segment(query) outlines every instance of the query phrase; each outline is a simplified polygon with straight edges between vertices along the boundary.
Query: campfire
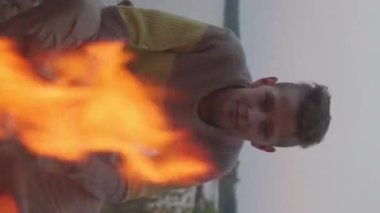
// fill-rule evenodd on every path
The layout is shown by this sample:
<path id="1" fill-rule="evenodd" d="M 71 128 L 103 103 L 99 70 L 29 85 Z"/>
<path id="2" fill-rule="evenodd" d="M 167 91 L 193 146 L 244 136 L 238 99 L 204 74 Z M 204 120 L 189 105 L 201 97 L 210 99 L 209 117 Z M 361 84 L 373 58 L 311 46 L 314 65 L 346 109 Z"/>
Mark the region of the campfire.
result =
<path id="1" fill-rule="evenodd" d="M 128 71 L 123 65 L 134 57 L 125 48 L 123 42 L 99 42 L 90 44 L 75 50 L 47 52 L 41 53 L 38 57 L 42 60 L 36 60 L 32 63 L 15 51 L 15 44 L 7 38 L 0 38 L 0 133 L 1 143 L 7 143 L 7 138 L 14 136 L 31 152 L 37 156 L 49 157 L 65 161 L 85 161 L 90 154 L 100 152 L 118 152 L 124 161 L 120 169 L 126 177 L 131 176 L 149 182 L 162 185 L 179 183 L 184 184 L 190 184 L 198 178 L 209 172 L 211 168 L 208 162 L 206 153 L 193 145 L 191 137 L 187 130 L 173 131 L 162 109 L 158 107 L 156 94 L 150 90 Z M 0 202 L 13 202 L 4 198 Z"/>

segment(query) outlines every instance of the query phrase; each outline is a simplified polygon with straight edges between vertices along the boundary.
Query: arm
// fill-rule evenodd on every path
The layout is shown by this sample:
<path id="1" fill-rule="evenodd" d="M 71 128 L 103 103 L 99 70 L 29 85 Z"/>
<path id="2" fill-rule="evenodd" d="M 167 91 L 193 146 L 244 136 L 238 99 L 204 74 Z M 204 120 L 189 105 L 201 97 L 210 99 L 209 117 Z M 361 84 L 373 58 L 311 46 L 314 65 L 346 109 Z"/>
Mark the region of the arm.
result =
<path id="1" fill-rule="evenodd" d="M 70 165 L 66 165 L 66 169 L 64 169 L 65 176 L 82 187 L 93 196 L 98 199 L 104 202 L 117 203 L 125 201 L 127 195 L 127 191 L 129 191 L 126 180 L 124 178 L 119 169 L 119 164 L 120 162 L 117 154 L 94 154 L 89 158 L 85 164 L 79 164 L 75 163 Z"/>
<path id="2" fill-rule="evenodd" d="M 99 0 L 45 0 L 42 4 L 18 15 L 5 22 L 0 24 L 0 35 L 7 36 L 20 41 L 31 38 L 35 39 L 45 48 L 68 47 L 73 45 L 77 45 L 95 36 L 99 28 L 100 24 L 102 4 Z"/>

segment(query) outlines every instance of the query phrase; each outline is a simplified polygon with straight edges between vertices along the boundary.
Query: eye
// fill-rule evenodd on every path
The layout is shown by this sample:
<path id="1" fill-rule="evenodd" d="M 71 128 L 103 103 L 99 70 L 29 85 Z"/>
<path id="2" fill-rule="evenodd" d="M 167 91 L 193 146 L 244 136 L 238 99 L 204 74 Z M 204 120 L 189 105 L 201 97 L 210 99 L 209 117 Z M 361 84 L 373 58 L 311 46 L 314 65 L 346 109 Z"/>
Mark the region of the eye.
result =
<path id="1" fill-rule="evenodd" d="M 271 131 L 270 129 L 269 122 L 267 121 L 263 121 L 261 124 L 261 128 L 260 130 L 264 138 L 267 140 L 270 138 Z"/>
<path id="2" fill-rule="evenodd" d="M 270 93 L 266 92 L 265 91 L 264 96 L 262 100 L 261 107 L 264 112 L 267 112 L 269 109 L 269 94 Z"/>
<path id="3" fill-rule="evenodd" d="M 268 112 L 272 110 L 274 107 L 274 97 L 272 93 L 268 91 L 265 91 L 261 104 L 261 107 L 264 112 Z"/>

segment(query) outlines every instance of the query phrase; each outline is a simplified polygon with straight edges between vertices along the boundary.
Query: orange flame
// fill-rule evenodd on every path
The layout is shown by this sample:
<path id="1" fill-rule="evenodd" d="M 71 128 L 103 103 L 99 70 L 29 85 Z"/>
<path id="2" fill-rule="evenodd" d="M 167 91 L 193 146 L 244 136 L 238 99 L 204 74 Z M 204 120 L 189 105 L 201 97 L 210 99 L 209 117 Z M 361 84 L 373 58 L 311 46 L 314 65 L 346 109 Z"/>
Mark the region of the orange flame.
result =
<path id="1" fill-rule="evenodd" d="M 123 49 L 124 44 L 120 42 L 101 42 L 88 45 L 79 50 L 62 52 L 50 53 L 49 60 L 45 61 L 43 72 L 50 72 L 50 76 L 53 80 L 48 81 L 38 76 L 30 63 L 15 52 L 13 43 L 7 39 L 0 39 L 0 116 L 0 137 L 5 138 L 10 131 L 17 135 L 28 149 L 35 154 L 57 158 L 64 160 L 82 160 L 89 154 L 93 152 L 117 152 L 121 154 L 124 160 L 122 169 L 126 176 L 135 176 L 143 180 L 160 184 L 181 183 L 190 183 L 209 172 L 211 168 L 203 152 L 190 144 L 187 135 L 182 132 L 172 132 L 163 113 L 152 100 L 152 94 L 148 94 L 147 89 L 121 65 L 132 59 L 132 55 Z"/>
<path id="2" fill-rule="evenodd" d="M 19 211 L 16 203 L 15 200 L 10 197 L 6 196 L 0 196 L 0 212 L 5 213 L 18 213 Z"/>

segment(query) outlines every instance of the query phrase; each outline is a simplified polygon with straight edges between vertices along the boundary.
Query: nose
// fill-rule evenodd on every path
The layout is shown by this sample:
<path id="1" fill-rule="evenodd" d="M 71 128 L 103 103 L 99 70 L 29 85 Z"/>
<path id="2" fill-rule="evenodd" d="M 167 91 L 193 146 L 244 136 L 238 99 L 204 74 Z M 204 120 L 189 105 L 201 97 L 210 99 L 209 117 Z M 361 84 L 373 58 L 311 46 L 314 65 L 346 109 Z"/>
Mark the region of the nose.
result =
<path id="1" fill-rule="evenodd" d="M 245 117 L 246 121 L 246 125 L 250 127 L 256 127 L 263 121 L 267 119 L 267 114 L 261 110 L 259 109 L 247 109 L 246 111 L 246 115 Z"/>

